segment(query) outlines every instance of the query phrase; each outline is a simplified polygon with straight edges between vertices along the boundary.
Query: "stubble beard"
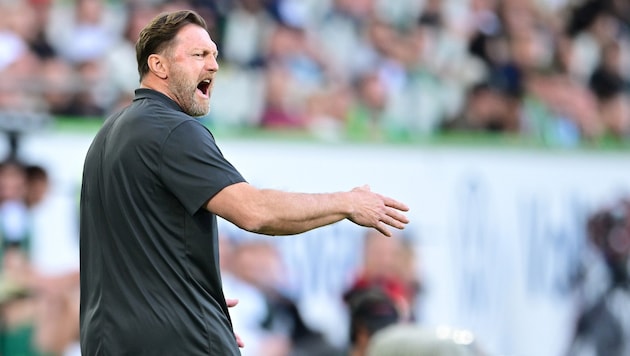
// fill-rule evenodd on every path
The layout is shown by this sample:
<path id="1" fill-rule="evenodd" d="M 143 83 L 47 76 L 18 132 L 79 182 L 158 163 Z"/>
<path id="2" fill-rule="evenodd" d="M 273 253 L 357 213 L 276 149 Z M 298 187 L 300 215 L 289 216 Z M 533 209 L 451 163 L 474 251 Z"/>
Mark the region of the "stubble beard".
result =
<path id="1" fill-rule="evenodd" d="M 178 100 L 183 111 L 190 116 L 197 117 L 207 115 L 209 111 L 209 99 L 203 100 L 198 98 L 196 92 L 198 83 L 187 80 L 185 74 L 178 69 L 173 68 L 171 80 L 171 90 Z"/>

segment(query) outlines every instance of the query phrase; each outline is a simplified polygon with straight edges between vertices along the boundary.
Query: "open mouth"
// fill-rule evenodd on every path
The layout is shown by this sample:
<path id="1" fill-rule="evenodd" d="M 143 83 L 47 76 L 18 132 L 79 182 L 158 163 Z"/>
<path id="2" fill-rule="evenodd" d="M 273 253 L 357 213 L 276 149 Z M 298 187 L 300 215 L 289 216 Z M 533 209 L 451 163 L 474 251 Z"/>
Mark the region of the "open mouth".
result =
<path id="1" fill-rule="evenodd" d="M 208 79 L 202 81 L 198 84 L 197 89 L 201 92 L 203 96 L 208 96 L 210 85 L 211 81 Z"/>

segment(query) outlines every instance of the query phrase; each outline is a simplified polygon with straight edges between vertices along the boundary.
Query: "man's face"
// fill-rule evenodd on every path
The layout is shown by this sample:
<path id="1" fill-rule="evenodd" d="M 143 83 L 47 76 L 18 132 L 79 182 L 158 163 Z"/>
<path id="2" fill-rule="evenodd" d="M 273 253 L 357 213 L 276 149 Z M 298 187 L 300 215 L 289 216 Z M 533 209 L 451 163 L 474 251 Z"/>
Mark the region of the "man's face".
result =
<path id="1" fill-rule="evenodd" d="M 219 68 L 216 58 L 218 53 L 216 45 L 211 39 L 206 30 L 193 24 L 183 27 L 177 35 L 172 50 L 167 56 L 170 63 L 169 82 L 169 88 L 174 98 L 186 113 L 192 116 L 202 116 L 207 114 L 209 110 L 209 103 L 215 74 Z"/>

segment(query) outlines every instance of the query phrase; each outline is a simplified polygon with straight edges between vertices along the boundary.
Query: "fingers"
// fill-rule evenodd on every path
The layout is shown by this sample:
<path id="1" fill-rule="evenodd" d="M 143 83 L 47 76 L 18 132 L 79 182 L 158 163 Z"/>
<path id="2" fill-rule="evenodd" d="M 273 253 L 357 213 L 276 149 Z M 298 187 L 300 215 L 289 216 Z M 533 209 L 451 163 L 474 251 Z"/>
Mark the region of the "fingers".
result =
<path id="1" fill-rule="evenodd" d="M 388 209 L 386 213 L 387 217 L 386 220 L 381 220 L 383 221 L 389 225 L 400 229 L 404 228 L 405 225 L 409 223 L 409 220 L 407 216 L 403 214 L 396 210 L 390 209 Z"/>
<path id="2" fill-rule="evenodd" d="M 400 211 L 409 211 L 409 207 L 405 204 L 394 199 L 387 197 L 383 197 L 384 202 L 387 207 L 390 207 Z"/>
<path id="3" fill-rule="evenodd" d="M 379 222 L 374 226 L 374 230 L 375 229 L 385 236 L 390 237 L 392 237 L 392 233 L 387 227 L 387 225 L 381 222 Z"/>
<path id="4" fill-rule="evenodd" d="M 392 198 L 375 193 L 369 191 L 369 186 L 365 185 L 353 189 L 353 192 L 357 193 L 355 201 L 356 203 L 355 213 L 348 219 L 359 225 L 376 229 L 385 236 L 392 236 L 392 232 L 388 230 L 390 226 L 397 229 L 404 229 L 409 220 L 404 212 L 409 211 L 409 207 L 405 204 Z"/>
<path id="5" fill-rule="evenodd" d="M 228 307 L 233 307 L 237 305 L 239 301 L 238 299 L 234 299 L 226 298 L 226 303 Z M 238 346 L 239 348 L 243 348 L 244 347 L 244 343 L 238 334 L 234 333 L 235 338 Z"/>
<path id="6" fill-rule="evenodd" d="M 375 225 L 373 227 L 384 235 L 389 237 L 394 236 L 390 229 L 390 226 L 399 230 L 404 230 L 407 223 L 394 219 L 390 217 L 386 217 L 382 219 Z"/>
<path id="7" fill-rule="evenodd" d="M 409 219 L 405 215 L 401 213 L 395 208 L 391 207 L 387 207 L 386 210 L 385 215 L 380 218 L 379 221 L 374 228 L 386 236 L 391 237 L 392 233 L 387 226 L 390 226 L 402 230 L 409 223 Z M 406 208 L 404 203 L 402 207 Z"/>
<path id="8" fill-rule="evenodd" d="M 245 345 L 243 341 L 239 335 L 235 333 L 234 333 L 237 344 L 239 348 L 244 348 Z"/>
<path id="9" fill-rule="evenodd" d="M 390 226 L 394 227 L 398 229 L 404 229 L 405 225 L 409 223 L 409 219 L 402 212 L 410 211 L 407 205 L 394 199 L 387 197 L 383 197 L 384 203 L 386 207 L 386 216 L 379 220 Z"/>
<path id="10" fill-rule="evenodd" d="M 402 230 L 406 227 L 406 223 L 399 221 L 390 217 L 386 217 L 386 218 L 381 219 L 381 222 L 389 226 L 393 227 L 397 229 Z"/>
<path id="11" fill-rule="evenodd" d="M 392 212 L 380 218 L 375 229 L 381 223 L 386 229 L 386 225 L 393 227 L 400 230 L 404 229 L 406 225 L 409 221 L 405 216 L 399 213 Z"/>
<path id="12" fill-rule="evenodd" d="M 233 307 L 237 305 L 239 301 L 238 299 L 232 299 L 226 298 L 226 303 L 228 307 Z"/>

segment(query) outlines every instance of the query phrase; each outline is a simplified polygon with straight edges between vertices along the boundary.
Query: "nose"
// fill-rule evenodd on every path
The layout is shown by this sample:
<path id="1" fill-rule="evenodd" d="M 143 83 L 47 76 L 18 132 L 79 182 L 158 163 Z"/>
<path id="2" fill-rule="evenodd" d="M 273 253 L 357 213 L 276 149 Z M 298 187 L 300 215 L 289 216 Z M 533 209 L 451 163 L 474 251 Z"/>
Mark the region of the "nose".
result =
<path id="1" fill-rule="evenodd" d="M 213 56 L 208 56 L 209 60 L 206 63 L 206 67 L 208 71 L 213 72 L 217 72 L 219 69 L 219 65 L 217 60 L 218 59 Z"/>

